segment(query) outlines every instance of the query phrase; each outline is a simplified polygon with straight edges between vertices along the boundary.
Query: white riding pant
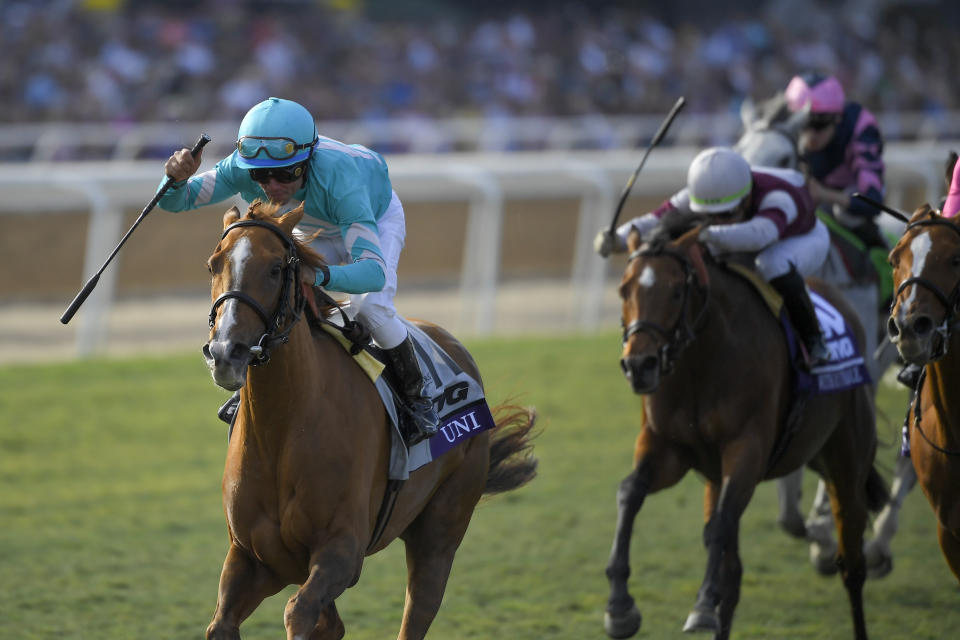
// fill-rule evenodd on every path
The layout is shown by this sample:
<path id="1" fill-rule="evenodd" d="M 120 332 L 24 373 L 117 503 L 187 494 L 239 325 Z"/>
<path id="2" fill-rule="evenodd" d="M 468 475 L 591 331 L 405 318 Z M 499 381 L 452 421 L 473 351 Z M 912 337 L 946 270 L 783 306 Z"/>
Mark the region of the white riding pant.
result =
<path id="1" fill-rule="evenodd" d="M 350 295 L 350 305 L 357 310 L 355 318 L 368 327 L 375 342 L 384 349 L 394 348 L 407 338 L 407 331 L 397 314 L 394 303 L 397 287 L 397 269 L 399 258 L 405 242 L 405 219 L 402 205 L 395 191 L 386 210 L 377 223 L 380 247 L 385 266 L 385 282 L 382 290 Z M 352 261 L 341 235 L 327 236 L 316 237 L 310 244 L 311 248 L 321 254 L 329 264 L 346 264 Z"/>
<path id="2" fill-rule="evenodd" d="M 812 275 L 819 269 L 826 258 L 830 248 L 829 232 L 823 223 L 817 220 L 813 228 L 805 234 L 791 237 L 773 244 L 760 252 L 755 259 L 755 267 L 766 281 L 789 273 L 792 264 L 803 278 Z"/>

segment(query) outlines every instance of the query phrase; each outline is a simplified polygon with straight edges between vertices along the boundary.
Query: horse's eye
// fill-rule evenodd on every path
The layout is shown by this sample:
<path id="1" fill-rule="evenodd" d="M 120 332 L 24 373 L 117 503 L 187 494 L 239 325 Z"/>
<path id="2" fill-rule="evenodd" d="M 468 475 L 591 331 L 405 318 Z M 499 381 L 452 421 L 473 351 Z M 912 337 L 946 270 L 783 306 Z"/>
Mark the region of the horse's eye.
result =
<path id="1" fill-rule="evenodd" d="M 951 262 L 951 266 L 954 267 L 960 267 L 960 254 L 957 254 L 952 257 Z"/>
<path id="2" fill-rule="evenodd" d="M 275 278 L 279 277 L 282 272 L 282 267 L 279 263 L 273 265 L 270 272 L 271 277 Z"/>

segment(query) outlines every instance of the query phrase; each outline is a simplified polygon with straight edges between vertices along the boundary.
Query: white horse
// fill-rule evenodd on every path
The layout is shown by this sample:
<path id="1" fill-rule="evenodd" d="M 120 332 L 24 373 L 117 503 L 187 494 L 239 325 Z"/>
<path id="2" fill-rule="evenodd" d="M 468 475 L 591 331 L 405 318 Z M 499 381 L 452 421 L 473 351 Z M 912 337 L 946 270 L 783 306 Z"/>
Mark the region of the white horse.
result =
<path id="1" fill-rule="evenodd" d="M 756 106 L 750 99 L 744 102 L 740 113 L 745 131 L 734 147 L 753 165 L 798 169 L 799 153 L 797 140 L 807 114 L 803 112 L 790 113 L 781 94 Z M 871 377 L 876 383 L 898 356 L 885 337 L 887 314 L 880 310 L 876 283 L 860 281 L 850 273 L 836 244 L 831 242 L 831 249 L 817 276 L 837 287 L 855 310 L 864 327 L 866 338 L 866 360 Z M 808 518 L 805 522 L 800 507 L 803 473 L 802 468 L 778 481 L 779 513 L 778 522 L 789 534 L 809 540 L 811 561 L 821 574 L 836 573 L 835 557 L 837 546 L 833 533 L 834 525 L 825 486 L 821 480 Z M 890 542 L 897 529 L 899 511 L 903 499 L 917 481 L 910 459 L 898 456 L 889 502 L 874 522 L 873 537 L 865 546 L 869 576 L 882 577 L 892 569 Z"/>

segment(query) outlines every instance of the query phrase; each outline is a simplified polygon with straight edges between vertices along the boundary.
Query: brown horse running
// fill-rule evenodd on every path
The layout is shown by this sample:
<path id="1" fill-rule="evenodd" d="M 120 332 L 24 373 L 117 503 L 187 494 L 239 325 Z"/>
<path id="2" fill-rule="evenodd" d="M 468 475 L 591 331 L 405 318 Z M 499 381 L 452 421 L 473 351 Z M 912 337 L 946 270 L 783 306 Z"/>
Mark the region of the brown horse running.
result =
<path id="1" fill-rule="evenodd" d="M 960 227 L 956 218 L 944 218 L 925 205 L 914 213 L 903 235 L 890 254 L 896 294 L 888 326 L 889 336 L 906 362 L 925 366 L 919 387 L 919 398 L 914 400 L 907 419 L 911 457 L 919 481 L 937 517 L 939 544 L 951 570 L 960 582 L 960 392 L 960 334 L 955 333 L 960 317 Z"/>
<path id="2" fill-rule="evenodd" d="M 411 473 L 399 492 L 391 518 L 371 549 L 377 515 L 385 494 L 390 443 L 389 419 L 374 385 L 335 338 L 299 319 L 304 305 L 299 272 L 300 262 L 316 267 L 323 259 L 292 237 L 293 228 L 303 215 L 302 207 L 276 218 L 268 207 L 255 203 L 242 220 L 236 207 L 224 214 L 224 235 L 208 262 L 212 278 L 211 333 L 203 352 L 216 384 L 230 390 L 241 389 L 240 405 L 227 452 L 222 489 L 230 545 L 221 574 L 217 609 L 205 635 L 209 640 L 239 639 L 239 626 L 265 598 L 292 584 L 302 585 L 286 604 L 284 619 L 288 640 L 341 639 L 346 631 L 335 606 L 336 598 L 359 579 L 364 558 L 399 537 L 405 542 L 409 578 L 399 639 L 422 639 L 438 611 L 455 554 L 481 495 L 519 488 L 536 475 L 530 439 L 534 419 L 532 410 L 501 406 L 494 410 L 498 426 L 458 445 L 438 459 Z M 466 349 L 443 329 L 427 324 L 421 326 L 468 373 L 480 382 L 478 367 Z"/>
<path id="3" fill-rule="evenodd" d="M 827 482 L 839 539 L 837 561 L 851 607 L 856 639 L 867 638 L 862 599 L 866 568 L 861 543 L 869 509 L 879 509 L 888 495 L 883 480 L 873 467 L 876 439 L 871 388 L 864 386 L 809 398 L 797 427 L 786 433 L 792 398 L 792 374 L 786 342 L 778 323 L 754 288 L 743 277 L 705 257 L 695 228 L 675 240 L 662 239 L 643 242 L 635 231 L 627 241 L 631 253 L 619 289 L 623 303 L 624 343 L 621 365 L 634 392 L 643 396 L 643 426 L 635 444 L 634 469 L 619 485 L 616 533 L 606 572 L 611 586 L 604 627 L 611 638 L 631 637 L 639 628 L 642 616 L 628 590 L 629 550 L 634 520 L 647 495 L 675 485 L 691 468 L 706 477 L 704 543 L 707 550 L 706 573 L 684 631 L 712 631 L 716 639 L 728 639 L 740 592 L 742 568 L 739 552 L 739 521 L 759 482 L 787 474 L 805 463 Z M 855 329 L 861 350 L 863 345 L 862 329 L 848 306 L 824 283 L 817 282 L 814 288 L 838 308 Z"/>

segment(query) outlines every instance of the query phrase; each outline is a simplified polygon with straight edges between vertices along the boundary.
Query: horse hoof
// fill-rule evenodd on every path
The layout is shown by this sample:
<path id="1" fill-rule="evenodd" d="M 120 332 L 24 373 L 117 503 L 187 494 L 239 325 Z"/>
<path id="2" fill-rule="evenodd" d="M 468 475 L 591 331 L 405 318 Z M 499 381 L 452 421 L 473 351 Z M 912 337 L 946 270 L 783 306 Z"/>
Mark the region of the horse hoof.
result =
<path id="1" fill-rule="evenodd" d="M 802 517 L 790 515 L 778 520 L 779 526 L 788 534 L 793 537 L 803 539 L 807 538 L 807 530 Z"/>
<path id="2" fill-rule="evenodd" d="M 835 575 L 838 571 L 836 557 L 837 547 L 828 548 L 816 543 L 811 543 L 810 548 L 810 560 L 815 569 L 820 575 L 829 576 Z"/>
<path id="3" fill-rule="evenodd" d="M 712 611 L 694 609 L 688 616 L 683 628 L 683 632 L 710 632 L 717 633 L 721 630 L 717 615 Z"/>
<path id="4" fill-rule="evenodd" d="M 640 612 L 634 604 L 632 607 L 622 614 L 613 614 L 609 611 L 605 612 L 604 621 L 604 629 L 608 636 L 612 638 L 627 638 L 631 637 L 637 633 L 641 625 L 642 617 Z"/>
<path id="5" fill-rule="evenodd" d="M 870 579 L 879 579 L 884 577 L 891 573 L 893 566 L 892 556 L 888 553 L 875 552 L 866 554 L 867 568 L 867 577 Z"/>

